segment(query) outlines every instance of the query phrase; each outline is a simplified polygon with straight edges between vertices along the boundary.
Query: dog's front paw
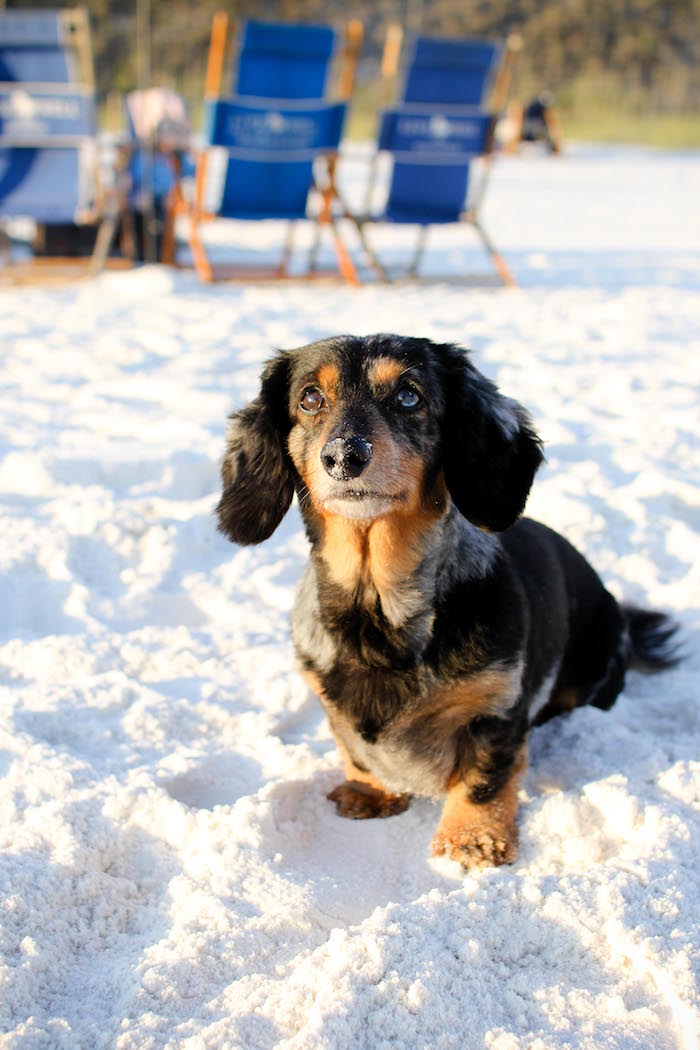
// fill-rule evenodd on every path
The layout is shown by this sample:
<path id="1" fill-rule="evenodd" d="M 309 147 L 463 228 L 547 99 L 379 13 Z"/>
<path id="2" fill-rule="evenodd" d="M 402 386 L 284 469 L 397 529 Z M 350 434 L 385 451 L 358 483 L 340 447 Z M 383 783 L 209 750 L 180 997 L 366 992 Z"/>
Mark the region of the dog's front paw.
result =
<path id="1" fill-rule="evenodd" d="M 444 830 L 439 827 L 431 843 L 431 852 L 433 856 L 445 856 L 460 863 L 467 869 L 491 867 L 513 862 L 516 858 L 518 850 L 518 835 L 516 827 L 491 829 L 481 826 L 473 826 Z"/>
<path id="2" fill-rule="evenodd" d="M 410 796 L 405 794 L 397 795 L 389 794 L 358 781 L 347 781 L 334 788 L 326 797 L 335 803 L 338 814 L 344 817 L 353 819 L 384 818 L 402 813 L 408 808 L 410 801 Z"/>

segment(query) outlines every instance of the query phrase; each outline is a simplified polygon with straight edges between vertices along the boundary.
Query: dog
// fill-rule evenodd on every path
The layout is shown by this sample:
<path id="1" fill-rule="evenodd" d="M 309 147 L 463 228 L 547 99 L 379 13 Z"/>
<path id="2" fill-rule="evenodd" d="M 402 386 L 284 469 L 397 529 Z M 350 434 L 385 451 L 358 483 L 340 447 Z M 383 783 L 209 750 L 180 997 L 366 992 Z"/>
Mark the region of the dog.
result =
<path id="1" fill-rule="evenodd" d="M 300 670 L 323 704 L 344 763 L 346 780 L 327 795 L 342 816 L 358 819 L 401 814 L 414 794 L 446 800 L 431 849 L 470 868 L 513 862 L 518 851 L 517 792 L 526 764 L 529 727 L 585 704 L 609 709 L 622 689 L 628 666 L 661 669 L 676 663 L 673 623 L 663 614 L 619 605 L 581 554 L 556 532 L 521 515 L 544 450 L 528 413 L 475 368 L 466 350 L 420 338 L 377 335 L 368 337 L 338 336 L 278 354 L 264 369 L 259 396 L 232 416 L 217 510 L 220 531 L 237 544 L 257 544 L 272 536 L 296 494 L 312 551 L 292 610 L 292 638 Z"/>

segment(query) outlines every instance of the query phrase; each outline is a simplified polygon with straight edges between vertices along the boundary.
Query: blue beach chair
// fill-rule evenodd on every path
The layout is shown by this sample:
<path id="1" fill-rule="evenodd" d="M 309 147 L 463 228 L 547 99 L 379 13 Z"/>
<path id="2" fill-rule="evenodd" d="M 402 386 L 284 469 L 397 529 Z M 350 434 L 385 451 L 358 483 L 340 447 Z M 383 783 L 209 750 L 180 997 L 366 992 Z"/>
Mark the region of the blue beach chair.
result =
<path id="1" fill-rule="evenodd" d="M 0 11 L 0 203 L 0 222 L 6 259 L 10 262 L 9 239 L 4 231 L 8 219 L 29 218 L 37 222 L 39 230 L 86 225 L 98 226 L 90 268 L 94 273 L 103 267 L 116 227 L 116 216 L 105 213 L 99 185 L 94 89 L 86 12 L 80 11 Z M 53 82 L 46 77 L 61 78 Z"/>
<path id="2" fill-rule="evenodd" d="M 317 228 L 330 227 L 340 272 L 349 280 L 357 282 L 354 267 L 340 237 L 336 222 L 335 163 L 362 35 L 361 24 L 352 22 L 344 43 L 330 27 L 272 24 L 249 22 L 241 26 L 239 50 L 233 76 L 227 79 L 235 91 L 231 97 L 222 97 L 220 91 L 227 57 L 229 26 L 226 14 L 215 15 L 207 70 L 204 135 L 207 146 L 198 163 L 194 205 L 190 210 L 190 247 L 198 275 L 207 282 L 222 276 L 254 277 L 256 272 L 241 268 L 214 271 L 200 235 L 200 222 L 213 217 L 241 220 L 285 220 L 289 223 L 287 239 L 279 267 L 258 272 L 258 276 L 288 276 L 292 247 L 293 222 L 311 219 Z M 337 56 L 342 60 L 336 100 L 327 99 L 331 64 Z M 222 161 L 216 179 L 216 160 Z M 309 270 L 316 263 L 312 255 Z"/>
<path id="3" fill-rule="evenodd" d="M 393 163 L 387 198 L 382 212 L 356 217 L 359 232 L 372 263 L 387 275 L 367 241 L 365 227 L 378 222 L 416 225 L 419 229 L 417 246 L 407 274 L 416 277 L 430 226 L 466 222 L 476 230 L 504 283 L 515 284 L 509 269 L 485 231 L 478 215 L 487 186 L 497 116 L 504 105 L 518 40 L 512 37 L 504 46 L 496 42 L 419 37 L 413 44 L 403 77 L 399 104 L 381 114 L 377 150 L 391 155 Z M 372 198 L 377 167 L 373 164 L 367 200 Z M 478 159 L 482 167 L 474 179 L 474 163 Z"/>
<path id="4" fill-rule="evenodd" d="M 87 173 L 94 162 L 95 128 L 93 99 L 90 93 L 71 90 L 58 91 L 53 86 L 25 88 L 0 85 L 0 214 L 4 218 L 29 216 L 40 223 L 78 222 L 91 213 L 94 204 L 91 181 Z"/>

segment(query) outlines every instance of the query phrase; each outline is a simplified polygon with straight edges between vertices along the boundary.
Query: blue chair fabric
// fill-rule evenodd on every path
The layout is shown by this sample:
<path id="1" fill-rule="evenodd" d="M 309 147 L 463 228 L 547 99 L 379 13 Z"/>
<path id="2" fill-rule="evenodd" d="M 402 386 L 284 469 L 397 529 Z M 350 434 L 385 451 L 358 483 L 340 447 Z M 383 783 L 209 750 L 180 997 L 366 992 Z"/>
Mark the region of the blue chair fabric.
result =
<path id="1" fill-rule="evenodd" d="M 423 103 L 473 105 L 479 106 L 486 104 L 501 60 L 502 46 L 496 42 L 477 40 L 459 40 L 419 37 L 414 42 L 412 55 L 407 67 L 402 98 L 405 103 Z"/>
<path id="2" fill-rule="evenodd" d="M 20 85 L 12 89 L 0 88 L 0 216 L 4 218 L 29 217 L 43 223 L 76 222 L 93 204 L 91 197 L 92 182 L 87 169 L 92 160 L 92 149 L 96 133 L 94 100 L 91 93 L 76 91 L 57 91 L 48 86 L 30 88 Z"/>
<path id="3" fill-rule="evenodd" d="M 329 26 L 259 22 L 251 20 L 242 24 L 240 49 L 234 81 L 234 98 L 209 103 L 205 115 L 205 135 L 208 143 L 228 149 L 228 164 L 218 213 L 230 218 L 251 219 L 275 218 L 297 219 L 306 217 L 306 201 L 312 182 L 314 156 L 338 148 L 346 109 L 345 103 L 324 103 L 330 62 L 337 46 L 337 33 Z"/>
<path id="4" fill-rule="evenodd" d="M 232 94 L 239 96 L 278 99 L 321 99 L 325 96 L 330 61 L 336 48 L 337 35 L 331 27 L 314 25 L 296 25 L 247 21 L 242 28 L 240 52 L 232 86 Z"/>
<path id="5" fill-rule="evenodd" d="M 35 83 L 48 82 L 64 84 L 74 82 L 78 79 L 74 52 L 66 43 L 61 13 L 54 11 L 39 11 L 6 10 L 0 12 L 0 82 L 14 82 Z"/>
<path id="6" fill-rule="evenodd" d="M 228 162 L 217 214 L 223 217 L 241 219 L 305 219 L 308 193 L 312 183 L 314 157 L 338 149 L 347 104 L 317 102 L 292 104 L 276 107 L 261 100 L 247 100 L 239 98 L 211 101 L 205 106 L 205 136 L 208 144 L 226 149 Z"/>
<path id="7" fill-rule="evenodd" d="M 432 225 L 459 221 L 467 194 L 470 160 L 489 151 L 495 125 L 492 116 L 470 107 L 404 107 L 383 112 L 377 147 L 394 155 L 391 188 L 382 219 L 393 222 Z"/>

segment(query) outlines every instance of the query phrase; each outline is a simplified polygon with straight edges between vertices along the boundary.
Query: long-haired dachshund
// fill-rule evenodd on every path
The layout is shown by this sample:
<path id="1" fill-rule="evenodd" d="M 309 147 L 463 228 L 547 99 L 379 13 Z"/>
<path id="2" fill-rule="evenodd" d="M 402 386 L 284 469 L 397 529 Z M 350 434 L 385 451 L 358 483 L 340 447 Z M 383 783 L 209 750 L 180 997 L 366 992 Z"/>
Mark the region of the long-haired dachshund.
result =
<path id="1" fill-rule="evenodd" d="M 633 664 L 655 670 L 674 664 L 673 626 L 664 615 L 619 605 L 581 555 L 562 537 L 534 520 L 519 519 L 543 452 L 524 407 L 505 397 L 473 366 L 464 350 L 423 339 L 378 335 L 330 338 L 276 356 L 264 369 L 259 397 L 233 415 L 223 467 L 223 493 L 217 509 L 221 531 L 238 544 L 256 544 L 272 535 L 296 494 L 311 546 L 311 559 L 299 586 L 292 615 L 292 636 L 301 671 L 322 700 L 345 765 L 346 781 L 328 795 L 341 815 L 353 818 L 384 817 L 404 811 L 413 793 L 446 800 L 431 850 L 472 867 L 513 861 L 517 853 L 516 802 L 530 726 L 586 703 L 609 709 L 623 687 L 626 669 Z"/>

